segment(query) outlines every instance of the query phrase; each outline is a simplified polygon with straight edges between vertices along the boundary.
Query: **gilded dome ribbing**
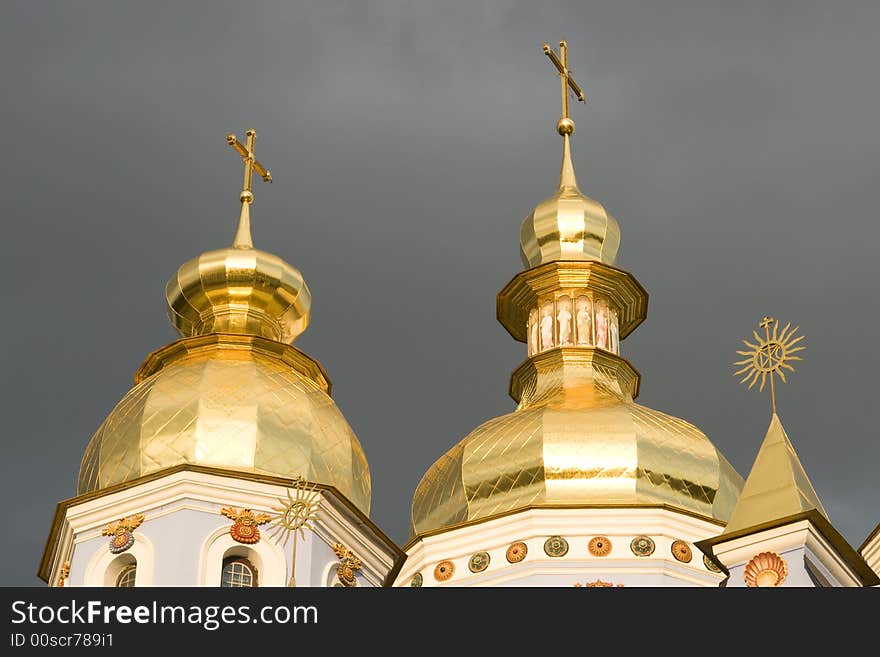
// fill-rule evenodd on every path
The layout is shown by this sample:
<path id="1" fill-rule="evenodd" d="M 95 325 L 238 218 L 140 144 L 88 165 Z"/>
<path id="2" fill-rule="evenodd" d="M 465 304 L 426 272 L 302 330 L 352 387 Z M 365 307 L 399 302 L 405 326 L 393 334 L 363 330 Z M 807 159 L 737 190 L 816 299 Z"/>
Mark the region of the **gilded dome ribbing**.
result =
<path id="1" fill-rule="evenodd" d="M 557 348 L 525 363 L 513 377 L 520 377 L 524 395 L 515 412 L 491 419 L 475 429 L 430 467 L 415 490 L 412 512 L 412 533 L 420 534 L 534 506 L 666 505 L 726 522 L 742 488 L 742 478 L 702 432 L 688 422 L 635 403 L 631 396 L 638 377 L 623 359 L 600 351 Z"/>
<path id="2" fill-rule="evenodd" d="M 584 195 L 578 187 L 570 152 L 570 137 L 563 135 L 564 148 L 559 187 L 556 193 L 538 204 L 533 211 L 522 223 L 520 236 L 521 258 L 525 267 L 533 267 L 553 261 L 568 260 L 596 260 L 613 266 L 620 243 L 620 230 L 618 224 L 602 204 Z"/>

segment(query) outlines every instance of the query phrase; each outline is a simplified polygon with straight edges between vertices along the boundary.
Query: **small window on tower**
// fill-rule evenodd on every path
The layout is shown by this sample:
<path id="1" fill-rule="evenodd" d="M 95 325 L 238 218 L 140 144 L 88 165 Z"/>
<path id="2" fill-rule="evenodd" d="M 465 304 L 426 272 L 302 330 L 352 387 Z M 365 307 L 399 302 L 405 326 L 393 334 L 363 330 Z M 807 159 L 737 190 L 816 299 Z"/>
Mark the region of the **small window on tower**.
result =
<path id="1" fill-rule="evenodd" d="M 241 557 L 232 557 L 224 560 L 223 564 L 221 580 L 221 587 L 246 588 L 257 587 L 257 573 L 255 568 L 248 560 Z"/>
<path id="2" fill-rule="evenodd" d="M 135 587 L 137 567 L 136 563 L 127 566 L 122 569 L 117 577 L 116 583 L 116 587 L 121 588 Z"/>

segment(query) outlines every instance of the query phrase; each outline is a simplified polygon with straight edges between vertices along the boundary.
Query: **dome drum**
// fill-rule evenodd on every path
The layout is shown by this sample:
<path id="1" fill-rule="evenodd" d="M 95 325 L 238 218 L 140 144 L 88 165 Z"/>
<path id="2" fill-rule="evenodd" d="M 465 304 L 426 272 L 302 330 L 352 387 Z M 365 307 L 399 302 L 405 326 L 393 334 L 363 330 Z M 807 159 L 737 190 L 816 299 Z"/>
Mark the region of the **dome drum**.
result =
<path id="1" fill-rule="evenodd" d="M 548 299 L 555 299 L 564 295 L 587 296 L 590 300 L 599 299 L 607 300 L 608 307 L 618 314 L 617 339 L 623 339 L 645 319 L 647 312 L 648 294 L 633 276 L 624 270 L 596 261 L 554 261 L 518 273 L 497 295 L 496 308 L 498 320 L 516 340 L 529 343 L 530 314 Z"/>
<path id="2" fill-rule="evenodd" d="M 538 297 L 538 305 L 529 312 L 528 331 L 528 355 L 532 356 L 555 347 L 597 348 L 614 353 L 620 354 L 619 325 L 619 311 L 609 299 L 587 288 L 558 290 Z"/>
<path id="3" fill-rule="evenodd" d="M 631 400 L 638 397 L 641 378 L 639 372 L 624 358 L 598 348 L 582 348 L 558 347 L 529 358 L 517 367 L 510 376 L 509 396 L 522 407 L 535 405 L 542 398 L 570 391 L 583 397 L 585 391 L 589 391 L 591 399 L 581 399 L 581 401 L 594 401 L 604 394 L 614 397 L 614 403 L 620 397 Z"/>

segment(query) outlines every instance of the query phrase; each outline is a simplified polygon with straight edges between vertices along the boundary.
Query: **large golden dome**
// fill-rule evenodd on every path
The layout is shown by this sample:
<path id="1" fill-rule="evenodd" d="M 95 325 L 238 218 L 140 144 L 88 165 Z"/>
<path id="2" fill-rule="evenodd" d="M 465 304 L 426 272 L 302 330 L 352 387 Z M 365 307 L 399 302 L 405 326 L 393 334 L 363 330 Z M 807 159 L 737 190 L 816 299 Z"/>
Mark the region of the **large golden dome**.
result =
<path id="1" fill-rule="evenodd" d="M 742 478 L 702 432 L 688 422 L 633 402 L 639 377 L 624 359 L 598 350 L 556 348 L 527 361 L 513 374 L 512 393 L 522 396 L 518 410 L 480 425 L 430 467 L 415 491 L 412 513 L 413 534 L 420 534 L 534 506 L 666 505 L 726 522 L 742 487 Z"/>
<path id="2" fill-rule="evenodd" d="M 319 365 L 293 347 L 261 338 L 228 334 L 214 334 L 177 341 L 150 356 L 137 374 L 137 383 L 106 418 L 89 443 L 81 467 L 78 484 L 79 494 L 125 482 L 184 463 L 292 478 L 298 475 L 309 481 L 332 485 L 364 512 L 370 512 L 370 476 L 367 461 L 355 434 L 329 395 L 329 383 Z"/>
<path id="3" fill-rule="evenodd" d="M 89 443 L 82 462 L 78 484 L 79 493 L 91 492 L 185 464 L 294 478 L 331 485 L 365 513 L 369 513 L 371 488 L 368 464 L 356 436 L 330 396 L 330 382 L 319 363 L 290 345 L 309 323 L 311 295 L 299 271 L 275 255 L 254 248 L 250 232 L 251 174 L 255 169 L 269 182 L 271 177 L 253 155 L 255 132 L 250 130 L 246 149 L 231 134 L 226 139 L 242 156 L 246 167 L 238 229 L 232 247 L 207 252 L 183 264 L 165 286 L 169 319 L 183 338 L 151 354 L 137 372 L 133 387 L 106 418 Z"/>

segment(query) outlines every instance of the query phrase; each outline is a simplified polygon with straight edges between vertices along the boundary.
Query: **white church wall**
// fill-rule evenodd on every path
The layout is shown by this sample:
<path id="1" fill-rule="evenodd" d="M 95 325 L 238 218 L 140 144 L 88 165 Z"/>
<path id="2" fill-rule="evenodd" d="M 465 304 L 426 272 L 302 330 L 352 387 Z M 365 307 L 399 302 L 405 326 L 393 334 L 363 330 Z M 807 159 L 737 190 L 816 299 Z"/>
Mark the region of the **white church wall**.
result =
<path id="1" fill-rule="evenodd" d="M 292 535 L 284 547 L 271 539 L 274 529 L 269 523 L 259 526 L 260 540 L 253 544 L 243 544 L 232 538 L 230 531 L 233 521 L 220 513 L 223 507 L 246 508 L 271 514 L 287 493 L 283 486 L 191 472 L 179 472 L 169 476 L 70 506 L 57 540 L 60 544 L 52 570 L 52 583 L 57 585 L 62 565 L 69 561 L 69 573 L 64 586 L 99 586 L 114 585 L 120 559 L 137 561 L 136 586 L 219 586 L 224 557 L 244 556 L 256 567 L 259 586 L 287 586 L 291 571 Z M 363 570 L 354 572 L 360 586 L 380 586 L 394 564 L 395 555 L 373 535 L 363 534 L 362 523 L 351 523 L 343 512 L 321 494 L 315 494 L 316 512 L 311 529 L 298 536 L 296 580 L 299 586 L 331 586 L 336 583 L 335 572 L 340 562 L 331 545 L 337 542 L 352 550 L 364 563 Z M 145 520 L 133 531 L 134 543 L 119 555 L 110 552 L 109 537 L 101 535 L 103 529 L 119 519 L 143 513 Z"/>
<path id="2" fill-rule="evenodd" d="M 719 534 L 720 524 L 662 507 L 622 508 L 592 508 L 544 509 L 536 508 L 424 537 L 412 543 L 407 550 L 408 557 L 395 581 L 395 586 L 584 586 L 597 583 L 628 586 L 719 586 L 725 577 L 704 561 L 694 542 Z M 634 539 L 648 537 L 646 549 L 633 548 Z M 555 535 L 565 540 L 548 544 Z"/>

